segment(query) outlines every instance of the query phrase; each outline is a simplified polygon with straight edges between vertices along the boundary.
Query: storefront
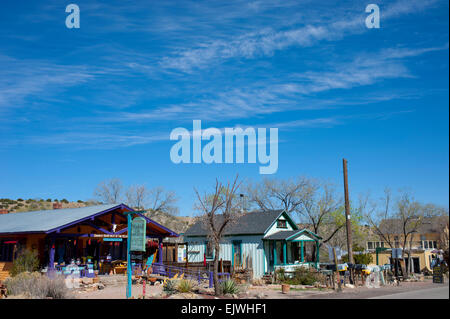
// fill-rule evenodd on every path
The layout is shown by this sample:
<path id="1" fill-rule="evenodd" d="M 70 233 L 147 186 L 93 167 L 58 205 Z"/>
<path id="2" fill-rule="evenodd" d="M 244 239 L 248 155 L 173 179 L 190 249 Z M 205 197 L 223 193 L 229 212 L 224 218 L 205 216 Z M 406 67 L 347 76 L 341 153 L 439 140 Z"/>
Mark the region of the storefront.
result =
<path id="1" fill-rule="evenodd" d="M 8 276 L 12 263 L 21 249 L 27 249 L 36 251 L 38 255 L 41 269 L 45 271 L 62 271 L 63 267 L 73 262 L 82 267 L 89 268 L 88 264 L 99 273 L 108 273 L 115 262 L 126 263 L 127 251 L 127 217 L 122 213 L 134 210 L 123 204 L 111 204 L 78 208 L 60 209 L 0 215 L 0 281 Z M 178 237 L 178 234 L 167 228 L 144 216 L 137 214 L 147 220 L 146 234 L 148 242 L 146 252 L 139 257 L 144 261 L 148 256 L 156 254 L 156 261 L 163 262 L 161 250 L 163 239 L 169 237 Z"/>

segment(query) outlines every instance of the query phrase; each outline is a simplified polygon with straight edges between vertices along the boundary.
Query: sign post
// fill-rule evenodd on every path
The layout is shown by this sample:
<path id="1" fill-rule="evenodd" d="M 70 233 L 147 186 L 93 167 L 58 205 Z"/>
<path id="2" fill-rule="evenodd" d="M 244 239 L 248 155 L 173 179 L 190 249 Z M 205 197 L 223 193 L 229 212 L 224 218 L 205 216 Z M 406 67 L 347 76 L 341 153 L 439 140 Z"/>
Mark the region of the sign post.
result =
<path id="1" fill-rule="evenodd" d="M 127 215 L 127 231 L 128 235 L 127 242 L 127 280 L 126 297 L 127 299 L 131 298 L 132 292 L 132 278 L 131 255 L 131 251 L 136 248 L 138 249 L 142 247 L 138 244 L 142 239 L 142 235 L 144 238 L 144 244 L 143 248 L 145 252 L 145 240 L 146 228 L 145 230 L 146 223 L 144 218 L 140 217 L 134 218 L 138 220 L 133 228 L 134 221 L 132 218 L 132 214 L 145 213 L 145 211 L 132 211 L 130 212 L 124 212 L 125 215 Z M 144 229 L 139 229 L 139 223 L 142 228 L 142 220 L 144 220 Z M 135 234 L 135 238 L 133 239 L 133 231 Z M 132 245 L 133 240 L 134 241 L 136 242 Z"/>

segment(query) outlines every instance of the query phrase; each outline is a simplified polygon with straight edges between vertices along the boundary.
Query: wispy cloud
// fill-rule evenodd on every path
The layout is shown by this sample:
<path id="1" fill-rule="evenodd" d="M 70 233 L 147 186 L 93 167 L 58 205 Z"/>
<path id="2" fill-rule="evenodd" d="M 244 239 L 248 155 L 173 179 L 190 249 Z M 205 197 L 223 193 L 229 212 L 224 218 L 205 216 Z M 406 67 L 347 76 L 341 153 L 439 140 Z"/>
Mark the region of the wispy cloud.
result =
<path id="1" fill-rule="evenodd" d="M 174 69 L 185 72 L 189 72 L 199 68 L 208 68 L 232 58 L 240 58 L 249 59 L 264 56 L 271 56 L 276 52 L 292 46 L 305 47 L 310 46 L 322 40 L 334 41 L 351 34 L 366 32 L 365 21 L 366 14 L 360 7 L 359 11 L 352 10 L 351 15 L 339 16 L 330 21 L 324 21 L 317 24 L 309 24 L 296 28 L 284 30 L 275 30 L 269 27 L 256 32 L 249 33 L 225 40 L 212 40 L 198 44 L 188 49 L 184 48 L 162 59 L 158 65 L 163 68 Z M 437 2 L 433 0 L 428 1 L 398 1 L 388 5 L 383 11 L 382 16 L 384 20 L 401 15 L 421 10 Z"/>
<path id="2" fill-rule="evenodd" d="M 336 100 L 323 100 L 316 96 L 321 93 L 336 90 L 346 90 L 358 87 L 370 85 L 384 80 L 415 77 L 408 68 L 403 58 L 416 56 L 434 51 L 448 49 L 448 44 L 440 47 L 426 48 L 394 48 L 384 49 L 374 53 L 361 53 L 349 61 L 339 62 L 331 61 L 325 65 L 325 69 L 289 75 L 290 82 L 279 83 L 270 81 L 245 88 L 236 88 L 229 91 L 219 92 L 209 97 L 190 102 L 154 108 L 148 111 L 138 112 L 123 112 L 109 116 L 106 113 L 102 120 L 116 122 L 149 122 L 161 120 L 180 119 L 202 119 L 212 121 L 221 121 L 235 119 L 249 118 L 286 111 L 320 109 L 336 106 Z M 399 94 L 389 95 L 382 97 L 362 99 L 359 103 L 367 103 L 394 98 L 401 98 Z M 340 102 L 345 105 L 345 100 Z"/>
<path id="3" fill-rule="evenodd" d="M 27 60 L 21 60 L 9 57 L 4 55 L 0 55 L 0 68 L 2 72 L 0 79 L 0 111 L 12 108 L 24 107 L 28 97 L 44 100 L 52 97 L 65 88 L 77 85 L 85 82 L 94 77 L 94 74 L 85 66 L 62 65 L 51 63 L 45 61 Z"/>

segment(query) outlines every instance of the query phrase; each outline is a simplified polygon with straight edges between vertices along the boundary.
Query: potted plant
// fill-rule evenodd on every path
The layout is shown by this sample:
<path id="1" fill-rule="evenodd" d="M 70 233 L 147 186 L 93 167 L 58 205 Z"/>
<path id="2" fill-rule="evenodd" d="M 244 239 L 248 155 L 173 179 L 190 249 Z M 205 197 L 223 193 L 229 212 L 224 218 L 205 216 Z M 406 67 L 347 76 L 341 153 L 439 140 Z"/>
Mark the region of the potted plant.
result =
<path id="1" fill-rule="evenodd" d="M 290 289 L 290 285 L 285 283 L 282 283 L 281 285 L 282 293 L 285 294 L 289 293 Z"/>

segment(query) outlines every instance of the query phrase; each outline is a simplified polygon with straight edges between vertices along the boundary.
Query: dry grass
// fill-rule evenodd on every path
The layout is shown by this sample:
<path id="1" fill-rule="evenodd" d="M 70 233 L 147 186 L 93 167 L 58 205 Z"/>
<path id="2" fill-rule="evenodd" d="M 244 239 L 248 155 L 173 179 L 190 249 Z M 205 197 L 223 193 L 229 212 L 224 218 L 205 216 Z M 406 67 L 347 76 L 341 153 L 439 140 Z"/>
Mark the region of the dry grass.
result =
<path id="1" fill-rule="evenodd" d="M 58 276 L 52 279 L 37 272 L 30 273 L 28 272 L 23 272 L 14 277 L 8 278 L 5 282 L 8 291 L 8 295 L 24 296 L 25 298 L 38 299 L 44 299 L 48 298 L 57 299 L 66 299 L 73 298 L 65 283 L 63 276 Z"/>

